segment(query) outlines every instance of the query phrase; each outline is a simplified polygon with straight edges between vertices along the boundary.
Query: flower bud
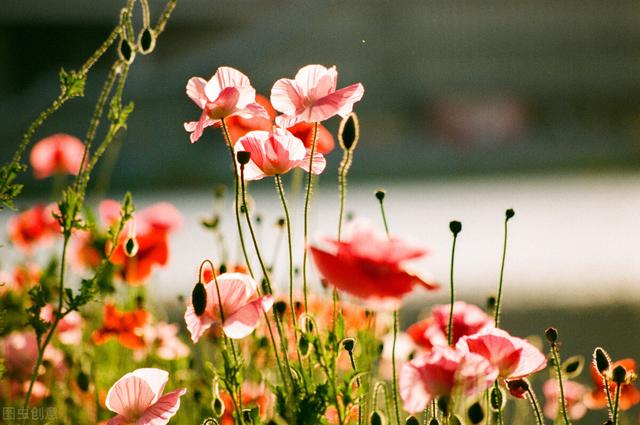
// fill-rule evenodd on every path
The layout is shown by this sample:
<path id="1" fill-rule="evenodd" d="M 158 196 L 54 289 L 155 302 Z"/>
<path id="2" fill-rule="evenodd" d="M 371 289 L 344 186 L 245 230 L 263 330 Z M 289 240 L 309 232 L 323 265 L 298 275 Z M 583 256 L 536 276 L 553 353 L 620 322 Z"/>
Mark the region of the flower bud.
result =
<path id="1" fill-rule="evenodd" d="M 445 395 L 446 396 L 442 396 L 437 399 L 437 405 L 440 410 L 443 414 L 444 416 L 448 416 L 449 414 L 450 408 L 450 397 Z"/>
<path id="2" fill-rule="evenodd" d="M 505 213 L 506 220 L 508 220 L 514 217 L 515 215 L 515 213 L 513 209 L 507 209 Z"/>
<path id="3" fill-rule="evenodd" d="M 603 375 L 609 370 L 611 361 L 609 356 L 607 352 L 601 347 L 597 347 L 594 351 L 593 356 L 593 361 L 599 373 Z"/>
<path id="4" fill-rule="evenodd" d="M 558 331 L 554 327 L 550 327 L 545 330 L 545 335 L 550 344 L 554 344 L 557 342 L 558 338 Z"/>
<path id="5" fill-rule="evenodd" d="M 414 416 L 410 416 L 406 418 L 406 420 L 405 424 L 408 425 L 420 425 L 420 423 L 416 417 Z"/>
<path id="6" fill-rule="evenodd" d="M 455 236 L 460 233 L 462 229 L 462 225 L 460 221 L 454 221 L 456 220 L 449 222 L 449 226 L 450 230 L 454 235 Z"/>
<path id="7" fill-rule="evenodd" d="M 576 377 L 580 375 L 583 369 L 584 364 L 584 360 L 583 356 L 577 355 L 569 358 L 563 362 L 562 367 L 563 375 L 564 379 L 571 379 Z"/>
<path id="8" fill-rule="evenodd" d="M 437 418 L 434 418 L 430 420 L 429 425 L 440 425 L 440 423 Z"/>
<path id="9" fill-rule="evenodd" d="M 349 150 L 353 149 L 357 145 L 359 138 L 359 121 L 355 113 L 352 112 L 345 118 L 341 121 L 340 126 L 338 132 L 338 139 L 341 146 L 344 150 Z"/>
<path id="10" fill-rule="evenodd" d="M 452 425 L 463 425 L 463 423 L 459 416 L 457 415 L 453 415 L 450 419 L 449 424 Z"/>
<path id="11" fill-rule="evenodd" d="M 300 352 L 301 356 L 306 357 L 309 353 L 310 347 L 310 343 L 306 335 L 302 334 L 299 339 L 298 342 L 298 348 Z"/>
<path id="12" fill-rule="evenodd" d="M 467 415 L 471 423 L 471 424 L 475 425 L 479 424 L 483 422 L 485 417 L 484 411 L 480 402 L 475 402 L 468 408 Z"/>
<path id="13" fill-rule="evenodd" d="M 380 189 L 375 192 L 375 197 L 381 202 L 384 200 L 386 193 L 384 190 Z"/>
<path id="14" fill-rule="evenodd" d="M 138 39 L 138 49 L 141 53 L 145 55 L 150 53 L 154 50 L 155 46 L 156 38 L 155 34 L 150 28 L 146 27 L 140 32 Z"/>
<path id="15" fill-rule="evenodd" d="M 218 417 L 222 417 L 223 413 L 224 415 L 225 407 L 224 403 L 217 395 L 212 402 L 211 406 L 214 416 Z"/>
<path id="16" fill-rule="evenodd" d="M 280 316 L 282 317 L 285 313 L 287 308 L 287 303 L 283 301 L 278 301 L 274 303 L 273 308 L 276 313 Z"/>
<path id="17" fill-rule="evenodd" d="M 386 423 L 384 413 L 377 411 L 372 412 L 372 413 L 370 417 L 370 422 L 369 420 L 370 425 L 383 425 Z"/>
<path id="18" fill-rule="evenodd" d="M 134 237 L 128 237 L 125 242 L 124 247 L 124 252 L 127 257 L 133 257 L 137 254 L 139 249 L 139 245 L 136 238 Z"/>
<path id="19" fill-rule="evenodd" d="M 118 49 L 118 53 L 122 61 L 128 64 L 132 63 L 135 57 L 135 51 L 131 43 L 126 39 L 122 38 Z"/>
<path id="20" fill-rule="evenodd" d="M 238 163 L 242 165 L 246 165 L 249 161 L 251 156 L 250 152 L 246 151 L 238 151 L 236 154 L 237 159 Z"/>
<path id="21" fill-rule="evenodd" d="M 87 392 L 89 388 L 90 380 L 88 374 L 82 371 L 81 371 L 77 374 L 76 379 L 76 385 L 77 383 L 79 389 L 83 392 Z"/>
<path id="22" fill-rule="evenodd" d="M 529 389 L 529 384 L 523 379 L 516 379 L 507 381 L 507 386 L 511 394 L 515 397 L 520 398 L 524 398 L 524 394 L 526 394 Z"/>
<path id="23" fill-rule="evenodd" d="M 207 300 L 207 296 L 205 287 L 202 282 L 198 282 L 194 287 L 192 294 L 192 304 L 195 312 L 197 316 L 201 316 L 204 312 L 206 307 Z"/>
<path id="24" fill-rule="evenodd" d="M 622 384 L 625 383 L 626 375 L 626 370 L 623 366 L 619 365 L 612 370 L 611 377 L 612 381 L 618 384 Z"/>
<path id="25" fill-rule="evenodd" d="M 499 412 L 503 410 L 504 406 L 505 398 L 500 388 L 495 386 L 491 389 L 490 396 L 490 401 L 491 407 L 495 412 Z"/>
<path id="26" fill-rule="evenodd" d="M 343 347 L 347 352 L 352 353 L 355 345 L 355 339 L 353 338 L 345 338 L 344 340 L 343 338 L 342 345 Z"/>

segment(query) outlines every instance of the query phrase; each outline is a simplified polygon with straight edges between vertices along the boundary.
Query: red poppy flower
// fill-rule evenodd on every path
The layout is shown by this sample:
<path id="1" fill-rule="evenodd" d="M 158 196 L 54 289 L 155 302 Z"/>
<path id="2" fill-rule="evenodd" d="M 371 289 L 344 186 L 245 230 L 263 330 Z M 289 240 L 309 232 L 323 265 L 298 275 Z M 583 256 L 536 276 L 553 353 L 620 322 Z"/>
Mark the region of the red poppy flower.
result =
<path id="1" fill-rule="evenodd" d="M 402 297 L 413 290 L 416 285 L 431 290 L 438 289 L 438 285 L 427 281 L 406 269 L 404 262 L 422 257 L 427 254 L 426 250 L 412 245 L 396 237 L 389 238 L 376 232 L 369 222 L 357 221 L 350 224 L 346 229 L 344 238 L 340 241 L 327 237 L 323 238 L 321 244 L 311 244 L 309 248 L 316 266 L 323 277 L 336 288 L 368 301 L 379 308 L 395 308 Z"/>
<path id="2" fill-rule="evenodd" d="M 601 409 L 607 407 L 607 399 L 603 377 L 598 371 L 595 365 L 592 362 L 590 372 L 595 387 L 591 393 L 585 395 L 584 401 L 588 408 L 593 409 Z M 619 406 L 621 410 L 627 410 L 640 402 L 640 390 L 632 383 L 627 384 L 622 384 L 620 392 Z M 636 361 L 630 358 L 626 358 L 618 361 L 611 364 L 610 369 L 611 370 L 618 366 L 624 367 L 628 374 L 636 372 Z M 615 393 L 617 384 L 613 382 L 609 375 L 609 390 L 612 397 Z"/>
<path id="3" fill-rule="evenodd" d="M 134 349 L 140 349 L 145 347 L 145 342 L 143 336 L 143 328 L 147 322 L 149 314 L 143 309 L 139 308 L 133 311 L 127 312 L 121 312 L 112 304 L 106 304 L 104 310 L 103 324 L 101 328 L 93 332 L 92 339 L 96 344 L 103 344 L 112 337 L 117 338 L 119 343 L 127 348 Z"/>
<path id="4" fill-rule="evenodd" d="M 31 208 L 11 218 L 8 223 L 8 231 L 9 237 L 12 243 L 27 253 L 30 253 L 34 246 L 39 243 L 51 241 L 56 235 L 60 234 L 60 227 L 52 213 L 58 209 L 55 204 L 46 205 L 42 204 L 37 204 Z"/>

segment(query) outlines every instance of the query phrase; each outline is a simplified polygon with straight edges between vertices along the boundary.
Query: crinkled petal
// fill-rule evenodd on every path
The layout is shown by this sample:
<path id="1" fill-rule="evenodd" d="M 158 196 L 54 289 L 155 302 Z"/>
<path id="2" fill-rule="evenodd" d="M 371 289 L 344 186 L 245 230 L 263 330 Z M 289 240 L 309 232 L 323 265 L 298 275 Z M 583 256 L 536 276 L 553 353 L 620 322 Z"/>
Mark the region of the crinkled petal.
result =
<path id="1" fill-rule="evenodd" d="M 324 170 L 326 166 L 326 160 L 322 154 L 315 152 L 312 163 L 311 172 L 317 175 L 321 174 Z M 299 164 L 299 167 L 308 172 L 309 172 L 310 149 L 307 149 L 305 156 Z"/>
<path id="2" fill-rule="evenodd" d="M 245 337 L 254 331 L 258 324 L 260 319 L 260 315 L 266 310 L 265 307 L 270 308 L 273 303 L 273 299 L 269 296 L 265 296 L 251 302 L 238 310 L 229 317 L 225 319 L 223 326 L 223 330 L 228 337 L 235 339 L 240 339 Z"/>
<path id="3" fill-rule="evenodd" d="M 107 394 L 105 404 L 108 409 L 116 413 L 127 416 L 132 413 L 141 413 L 154 402 L 156 395 L 148 382 L 144 379 L 131 373 L 128 373 L 122 377 L 112 386 Z"/>
<path id="4" fill-rule="evenodd" d="M 270 97 L 271 103 L 276 110 L 286 115 L 292 115 L 296 113 L 296 111 L 303 108 L 303 95 L 299 93 L 298 88 L 294 80 L 284 78 L 275 82 L 272 88 Z"/>
<path id="5" fill-rule="evenodd" d="M 173 417 L 180 408 L 180 397 L 186 393 L 186 388 L 182 388 L 168 393 L 163 396 L 146 410 L 136 423 L 136 425 L 164 425 L 168 423 L 171 417 Z"/>
<path id="6" fill-rule="evenodd" d="M 186 93 L 188 97 L 192 100 L 202 109 L 203 109 L 208 100 L 205 91 L 205 87 L 207 83 L 203 78 L 197 77 L 192 77 L 188 82 L 186 88 Z"/>
<path id="7" fill-rule="evenodd" d="M 195 311 L 192 305 L 189 305 L 186 310 L 184 317 L 187 328 L 190 333 L 192 342 L 196 344 L 200 338 L 212 325 L 215 321 L 211 315 L 205 313 L 200 316 L 196 315 Z"/>

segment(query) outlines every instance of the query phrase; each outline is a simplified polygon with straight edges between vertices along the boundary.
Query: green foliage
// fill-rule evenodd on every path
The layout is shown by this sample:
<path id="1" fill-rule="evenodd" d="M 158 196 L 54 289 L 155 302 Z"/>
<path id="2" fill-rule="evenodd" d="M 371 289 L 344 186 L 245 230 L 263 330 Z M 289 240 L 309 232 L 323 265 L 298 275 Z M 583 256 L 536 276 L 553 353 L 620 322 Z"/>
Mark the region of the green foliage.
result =
<path id="1" fill-rule="evenodd" d="M 63 67 L 59 73 L 59 78 L 61 90 L 61 95 L 69 99 L 76 97 L 80 97 L 84 96 L 84 91 L 86 83 L 87 73 L 78 72 L 73 70 L 67 72 Z"/>

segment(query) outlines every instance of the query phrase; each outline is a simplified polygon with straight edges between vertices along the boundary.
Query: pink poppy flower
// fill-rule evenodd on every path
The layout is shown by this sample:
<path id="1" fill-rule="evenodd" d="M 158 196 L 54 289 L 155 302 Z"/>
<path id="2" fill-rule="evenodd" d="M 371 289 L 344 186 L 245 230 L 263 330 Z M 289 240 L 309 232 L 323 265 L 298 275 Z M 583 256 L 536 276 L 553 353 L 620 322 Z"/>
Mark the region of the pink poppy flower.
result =
<path id="1" fill-rule="evenodd" d="M 204 128 L 214 125 L 219 125 L 221 119 L 232 116 L 239 116 L 243 118 L 261 117 L 269 119 L 267 111 L 256 102 L 256 93 L 247 76 L 239 71 L 229 67 L 220 67 L 209 81 L 199 77 L 194 77 L 189 80 L 186 87 L 186 94 L 202 109 L 202 113 L 198 121 L 184 123 L 185 130 L 191 133 L 190 138 L 192 143 L 196 142 L 202 135 Z"/>
<path id="2" fill-rule="evenodd" d="M 67 174 L 77 175 L 79 171 L 84 153 L 84 145 L 78 138 L 64 133 L 58 133 L 45 138 L 36 143 L 33 148 L 30 155 L 30 162 L 35 174 L 36 179 L 43 179 L 56 174 L 62 175 Z"/>
<path id="3" fill-rule="evenodd" d="M 334 66 L 328 69 L 321 65 L 308 65 L 300 69 L 293 80 L 284 78 L 276 81 L 271 91 L 271 102 L 274 108 L 285 115 L 276 118 L 276 123 L 281 127 L 288 128 L 300 122 L 314 123 L 326 120 L 336 115 L 346 118 L 352 111 L 354 103 L 360 100 L 364 93 L 364 87 L 359 83 L 337 90 L 337 70 Z"/>
<path id="4" fill-rule="evenodd" d="M 76 345 L 80 343 L 82 339 L 82 316 L 76 311 L 72 311 L 64 316 L 58 323 L 56 330 L 56 333 L 60 342 L 66 345 Z M 55 311 L 53 306 L 50 303 L 41 308 L 40 317 L 44 322 L 52 323 L 54 319 L 54 315 Z"/>
<path id="5" fill-rule="evenodd" d="M 349 224 L 341 241 L 328 237 L 322 238 L 320 242 L 308 246 L 315 264 L 321 275 L 332 285 L 341 290 L 367 301 L 374 307 L 394 309 L 402 297 L 413 290 L 414 286 L 420 286 L 430 290 L 438 289 L 439 285 L 429 282 L 407 270 L 405 263 L 409 260 L 417 259 L 427 254 L 426 250 L 408 243 L 394 236 L 390 238 L 376 231 L 370 223 L 365 221 L 356 221 Z"/>
<path id="6" fill-rule="evenodd" d="M 207 299 L 205 310 L 201 316 L 197 315 L 190 300 L 184 316 L 193 343 L 197 342 L 207 329 L 214 325 L 221 325 L 224 332 L 228 337 L 235 339 L 241 339 L 253 332 L 258 325 L 262 313 L 269 310 L 273 303 L 273 297 L 269 295 L 260 297 L 257 291 L 257 283 L 250 276 L 240 273 L 224 273 L 217 277 L 220 295 L 219 302 L 215 281 L 211 281 L 205 284 Z M 221 320 L 220 311 L 220 303 L 224 317 L 224 321 Z"/>
<path id="7" fill-rule="evenodd" d="M 155 350 L 155 354 L 160 358 L 166 360 L 172 360 L 188 356 L 190 352 L 189 347 L 178 338 L 179 329 L 178 325 L 160 322 L 155 325 L 148 325 L 143 328 L 143 338 L 145 342 L 145 346 Z"/>
<path id="8" fill-rule="evenodd" d="M 488 388 L 492 385 L 498 375 L 498 370 L 483 357 L 473 353 L 463 353 L 450 347 L 436 347 L 430 352 L 419 356 L 402 366 L 399 375 L 399 386 L 400 394 L 405 410 L 411 413 L 421 412 L 429 402 L 435 398 L 450 395 L 455 391 L 462 391 L 466 396 L 471 396 Z"/>
<path id="9" fill-rule="evenodd" d="M 587 408 L 582 401 L 587 389 L 581 384 L 571 381 L 563 381 L 563 389 L 567 411 L 569 418 L 575 420 L 581 419 L 587 413 Z M 560 411 L 560 393 L 557 379 L 548 379 L 543 386 L 543 391 L 546 401 L 544 408 L 544 414 L 549 418 L 553 420 L 557 419 Z"/>
<path id="10" fill-rule="evenodd" d="M 478 354 L 484 357 L 499 370 L 499 377 L 505 379 L 513 379 L 526 377 L 545 368 L 547 363 L 546 356 L 526 340 L 512 336 L 502 329 L 491 328 L 482 331 L 474 335 L 462 337 L 455 346 L 462 352 L 470 352 Z"/>
<path id="11" fill-rule="evenodd" d="M 168 372 L 154 368 L 142 368 L 126 374 L 117 381 L 110 389 L 106 397 L 106 407 L 118 415 L 108 420 L 107 425 L 123 425 L 127 424 L 146 425 L 163 425 L 169 422 L 170 418 L 175 415 L 180 406 L 180 397 L 187 392 L 186 388 L 178 389 L 163 395 L 164 388 L 168 380 Z"/>
<path id="12" fill-rule="evenodd" d="M 306 149 L 302 141 L 285 129 L 275 128 L 271 132 L 263 131 L 253 131 L 240 138 L 235 145 L 235 152 L 245 151 L 250 153 L 250 161 L 245 165 L 244 174 L 245 180 L 259 180 L 267 176 L 283 175 L 295 167 L 309 171 L 310 150 Z M 314 174 L 319 174 L 324 170 L 326 163 L 324 156 L 319 153 L 315 153 L 311 171 Z"/>
<path id="13" fill-rule="evenodd" d="M 26 253 L 30 253 L 35 246 L 40 243 L 50 243 L 55 236 L 60 234 L 60 226 L 52 214 L 58 209 L 54 203 L 46 206 L 42 204 L 36 204 L 32 208 L 12 217 L 7 223 L 9 238 L 14 244 Z"/>
<path id="14" fill-rule="evenodd" d="M 450 304 L 433 306 L 431 315 L 427 318 L 413 324 L 406 330 L 416 344 L 425 349 L 429 350 L 436 346 L 444 346 L 448 345 L 448 340 L 447 335 L 450 310 Z M 477 306 L 460 301 L 455 301 L 453 311 L 453 322 L 452 331 L 454 345 L 461 337 L 475 334 L 487 328 L 492 328 L 494 325 L 493 319 Z"/>

